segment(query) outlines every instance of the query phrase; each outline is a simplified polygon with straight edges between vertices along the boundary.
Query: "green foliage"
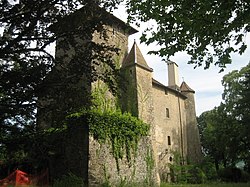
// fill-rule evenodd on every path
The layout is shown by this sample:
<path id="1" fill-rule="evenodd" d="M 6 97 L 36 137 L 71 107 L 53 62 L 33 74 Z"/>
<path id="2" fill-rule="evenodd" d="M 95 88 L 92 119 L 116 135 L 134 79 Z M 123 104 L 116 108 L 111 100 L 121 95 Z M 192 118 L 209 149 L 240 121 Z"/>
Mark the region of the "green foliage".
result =
<path id="1" fill-rule="evenodd" d="M 71 173 L 67 174 L 69 175 L 62 176 L 62 178 L 54 181 L 53 185 L 50 187 L 83 187 L 84 185 L 82 178 L 78 177 Z"/>
<path id="2" fill-rule="evenodd" d="M 187 171 L 192 168 L 191 167 L 191 166 L 183 164 L 183 159 L 179 153 L 177 152 L 175 152 L 173 153 L 174 157 L 173 162 L 171 163 L 169 163 L 170 173 L 171 178 L 171 182 L 176 183 L 188 183 L 188 178 L 189 180 L 190 175 Z"/>
<path id="3" fill-rule="evenodd" d="M 235 143 L 240 141 L 238 134 L 239 130 L 238 126 L 239 126 L 238 122 L 233 118 L 228 115 L 223 104 L 220 106 L 210 111 L 203 113 L 198 119 L 198 126 L 200 130 L 201 136 L 201 142 L 203 149 L 204 154 L 212 158 L 217 170 L 219 169 L 219 165 L 222 164 L 225 166 L 232 165 L 239 161 L 238 154 L 239 156 L 239 146 Z"/>
<path id="4" fill-rule="evenodd" d="M 175 180 L 171 182 L 178 183 L 182 183 L 199 184 L 204 183 L 206 179 L 206 175 L 205 174 L 199 167 L 200 166 L 188 164 L 180 165 L 182 164 L 171 164 L 170 167 L 172 176 L 171 177 Z"/>
<path id="5" fill-rule="evenodd" d="M 112 95 L 111 96 L 110 90 L 108 85 L 103 82 L 99 80 L 97 80 L 94 85 L 93 91 L 91 92 L 92 100 L 92 104 L 91 108 L 104 111 L 113 111 L 117 110 L 117 98 Z"/>
<path id="6" fill-rule="evenodd" d="M 91 110 L 84 110 L 78 113 L 73 114 L 68 117 L 68 124 L 71 125 L 75 124 L 76 125 L 88 125 L 90 134 L 94 137 L 95 141 L 96 139 L 100 144 L 107 143 L 111 145 L 112 154 L 116 160 L 117 166 L 119 172 L 119 159 L 121 159 L 125 156 L 130 163 L 131 161 L 131 155 L 136 156 L 137 148 L 138 143 L 141 137 L 148 135 L 149 130 L 149 126 L 137 118 L 132 116 L 128 113 L 122 113 L 119 111 L 105 111 L 105 112 L 98 110 L 93 109 Z"/>
<path id="7" fill-rule="evenodd" d="M 201 163 L 197 164 L 188 163 L 184 162 L 184 165 L 182 159 L 179 153 L 175 152 L 174 151 L 174 156 L 173 163 L 169 163 L 171 182 L 175 183 L 179 183 L 186 184 L 184 183 L 193 184 L 204 184 L 204 183 L 217 181 L 218 178 L 216 170 L 213 164 L 210 160 L 204 159 Z"/>
<path id="8" fill-rule="evenodd" d="M 226 67 L 227 64 L 231 63 L 230 52 L 237 52 L 241 54 L 246 50 L 245 36 L 250 30 L 249 19 L 250 21 L 249 10 L 249 2 L 246 0 L 218 1 L 214 0 L 200 0 L 196 1 L 190 0 L 166 0 L 162 1 L 156 0 L 132 0 L 127 2 L 129 20 L 138 24 L 141 22 L 154 21 L 154 27 L 150 23 L 143 33 L 141 41 L 147 44 L 157 43 L 160 48 L 151 52 L 152 53 L 165 57 L 166 60 L 177 52 L 185 50 L 191 56 L 191 60 L 188 62 L 199 66 L 203 65 L 205 68 L 209 68 L 210 64 L 214 63 L 222 69 Z"/>
<path id="9" fill-rule="evenodd" d="M 106 16 L 99 16 L 106 11 L 97 8 L 96 2 L 107 8 L 112 8 L 118 4 L 119 0 L 96 1 L 82 0 L 57 0 L 53 1 L 49 0 L 40 1 L 32 0 L 15 1 L 9 0 L 0 1 L 0 24 L 1 28 L 0 39 L 0 157 L 8 161 L 15 157 L 13 155 L 22 152 L 30 151 L 28 147 L 33 143 L 33 136 L 36 132 L 37 128 L 36 114 L 45 109 L 52 113 L 51 120 L 54 126 L 60 126 L 66 115 L 75 111 L 81 107 L 83 103 L 78 101 L 80 93 L 84 91 L 79 85 L 79 95 L 72 93 L 76 86 L 82 78 L 85 72 L 88 83 L 94 81 L 98 78 L 109 84 L 111 90 L 115 90 L 113 86 L 118 72 L 113 62 L 112 56 L 119 51 L 115 47 L 107 45 L 103 43 L 95 43 L 91 41 L 93 32 L 96 31 L 100 33 L 100 37 L 105 41 L 106 34 L 103 28 L 103 19 L 107 20 Z M 75 45 L 74 53 L 69 64 L 64 64 L 65 56 L 55 59 L 50 49 L 55 41 L 59 44 L 63 45 L 66 51 Z M 100 66 L 106 65 L 106 72 L 98 72 L 94 66 Z M 85 42 L 76 44 L 75 37 L 83 38 Z M 68 15 L 72 13 L 82 16 L 71 16 L 72 20 L 68 21 Z M 61 41 L 66 35 L 68 40 Z M 64 68 L 55 68 L 55 66 Z M 79 7 L 83 8 L 79 11 Z"/>
<path id="10" fill-rule="evenodd" d="M 146 164 L 147 170 L 146 169 L 147 173 L 145 181 L 145 185 L 146 184 L 149 186 L 153 186 L 154 184 L 153 177 L 152 173 L 153 175 L 154 165 L 155 167 L 155 162 L 153 156 L 152 150 L 148 147 L 147 150 L 147 155 L 145 157 Z"/>
<path id="11" fill-rule="evenodd" d="M 250 159 L 250 138 L 249 134 L 250 106 L 250 64 L 240 70 L 236 70 L 224 76 L 222 83 L 224 87 L 223 98 L 223 103 L 219 106 L 210 111 L 204 112 L 198 119 L 198 125 L 201 135 L 201 141 L 203 148 L 204 153 L 208 156 L 212 158 L 217 170 L 219 170 L 219 166 L 223 165 L 223 167 L 234 167 L 238 161 L 243 161 L 245 164 L 245 170 L 250 171 L 249 167 Z"/>
<path id="12" fill-rule="evenodd" d="M 218 176 L 221 181 L 226 182 L 249 182 L 250 180 L 250 174 L 249 174 L 246 172 L 238 168 L 234 167 L 226 167 L 228 168 L 223 168 L 218 171 Z"/>
<path id="13" fill-rule="evenodd" d="M 218 180 L 218 177 L 216 169 L 214 163 L 211 161 L 212 160 L 206 157 L 204 157 L 203 161 L 198 165 L 201 170 L 202 170 L 205 175 L 205 182 L 214 182 Z"/>

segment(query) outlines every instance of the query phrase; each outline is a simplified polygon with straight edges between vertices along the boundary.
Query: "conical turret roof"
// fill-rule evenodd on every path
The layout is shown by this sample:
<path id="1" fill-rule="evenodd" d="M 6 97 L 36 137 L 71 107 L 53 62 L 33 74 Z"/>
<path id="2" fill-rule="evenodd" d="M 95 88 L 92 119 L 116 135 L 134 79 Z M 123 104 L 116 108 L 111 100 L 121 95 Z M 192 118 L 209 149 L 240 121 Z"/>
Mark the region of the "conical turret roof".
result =
<path id="1" fill-rule="evenodd" d="M 195 93 L 195 91 L 189 87 L 185 81 L 183 81 L 180 87 L 180 91 L 183 92 L 190 92 Z"/>
<path id="2" fill-rule="evenodd" d="M 129 53 L 123 62 L 122 67 L 125 67 L 136 64 L 142 67 L 148 69 L 146 70 L 152 71 L 152 68 L 149 67 L 144 58 L 139 48 L 136 43 L 135 41 Z"/>

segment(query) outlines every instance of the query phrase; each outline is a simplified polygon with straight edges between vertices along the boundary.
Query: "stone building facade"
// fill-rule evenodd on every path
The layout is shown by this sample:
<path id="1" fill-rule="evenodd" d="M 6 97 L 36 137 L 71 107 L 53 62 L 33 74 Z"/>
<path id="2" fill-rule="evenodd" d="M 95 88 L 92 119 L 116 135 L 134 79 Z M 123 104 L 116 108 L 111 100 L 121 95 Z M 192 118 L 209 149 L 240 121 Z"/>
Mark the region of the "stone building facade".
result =
<path id="1" fill-rule="evenodd" d="M 137 31 L 109 13 L 104 13 L 108 21 L 104 23 L 107 30 L 108 39 L 104 41 L 100 38 L 98 32 L 94 33 L 92 40 L 95 42 L 106 42 L 120 49 L 119 55 L 114 55 L 114 61 L 119 64 L 124 83 L 121 93 L 121 109 L 131 113 L 150 125 L 150 135 L 142 139 L 139 143 L 138 153 L 133 168 L 125 161 L 121 161 L 119 175 L 116 167 L 114 159 L 110 153 L 109 145 L 101 145 L 88 135 L 88 129 L 81 129 L 72 131 L 68 138 L 71 141 L 65 142 L 61 150 L 61 154 L 54 158 L 52 164 L 50 173 L 55 178 L 58 172 L 66 171 L 70 171 L 83 178 L 85 182 L 92 186 L 96 186 L 108 180 L 114 183 L 118 183 L 122 181 L 141 182 L 151 178 L 154 183 L 159 183 L 160 180 L 169 180 L 169 171 L 168 163 L 174 162 L 174 152 L 178 152 L 181 156 L 184 163 L 188 160 L 194 162 L 199 162 L 201 158 L 201 152 L 198 129 L 196 125 L 196 120 L 194 94 L 195 93 L 184 81 L 180 86 L 178 80 L 178 65 L 174 62 L 168 62 L 169 85 L 163 85 L 152 77 L 153 69 L 149 67 L 140 50 L 135 42 L 129 54 L 127 50 L 129 36 Z M 77 48 L 85 48 L 85 38 L 73 38 L 75 46 L 71 45 L 66 49 L 62 47 L 64 42 L 71 39 L 66 38 L 60 41 L 56 51 L 56 57 L 61 58 L 63 63 L 56 65 L 47 79 L 54 83 L 57 81 L 65 84 L 58 86 L 52 86 L 40 93 L 38 104 L 38 114 L 37 119 L 38 127 L 43 128 L 53 127 L 57 123 L 61 121 L 66 114 L 78 110 L 83 105 L 88 103 L 91 90 L 95 89 L 98 81 L 91 83 L 87 81 L 84 74 L 77 82 L 67 82 L 65 76 L 71 65 L 71 57 L 77 53 Z M 154 162 L 154 168 L 149 171 L 147 156 L 151 156 Z M 106 94 L 112 98 L 111 93 Z M 60 119 L 54 118 L 58 115 Z M 54 163 L 64 163 L 59 165 Z M 73 156 L 77 159 L 72 160 Z M 77 144 L 82 141 L 81 145 Z"/>
<path id="2" fill-rule="evenodd" d="M 155 154 L 155 160 L 157 163 L 157 169 L 160 176 L 161 180 L 169 181 L 170 170 L 169 169 L 169 163 L 173 163 L 175 153 L 179 153 L 183 163 L 191 162 L 196 163 L 201 161 L 201 150 L 199 138 L 199 134 L 196 119 L 194 94 L 195 92 L 184 82 L 179 85 L 178 65 L 174 62 L 169 61 L 167 64 L 168 68 L 168 86 L 164 85 L 151 77 L 154 70 L 149 67 L 136 43 L 134 43 L 131 50 L 122 65 L 122 70 L 126 72 L 126 76 L 128 83 L 124 93 L 124 110 L 129 111 L 130 112 L 151 125 L 152 144 Z"/>

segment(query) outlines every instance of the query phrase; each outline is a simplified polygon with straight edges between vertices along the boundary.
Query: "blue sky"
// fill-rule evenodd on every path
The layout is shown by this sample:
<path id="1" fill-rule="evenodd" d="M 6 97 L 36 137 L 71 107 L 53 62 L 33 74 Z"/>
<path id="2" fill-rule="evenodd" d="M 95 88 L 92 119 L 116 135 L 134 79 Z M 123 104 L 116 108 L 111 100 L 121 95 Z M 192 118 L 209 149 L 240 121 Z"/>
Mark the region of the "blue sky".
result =
<path id="1" fill-rule="evenodd" d="M 233 70 L 238 70 L 247 65 L 250 61 L 250 45 L 243 55 L 236 54 L 232 54 L 232 64 L 228 65 L 224 72 L 219 73 L 219 68 L 213 65 L 209 69 L 205 70 L 201 67 L 194 69 L 194 65 L 188 65 L 189 56 L 184 52 L 179 52 L 174 56 L 169 59 L 175 62 L 179 65 L 179 78 L 180 82 L 184 79 L 189 86 L 196 91 L 195 100 L 196 98 L 196 112 L 198 117 L 202 112 L 213 109 L 214 107 L 219 105 L 222 100 L 223 87 L 221 83 L 223 76 Z M 152 55 L 148 55 L 147 52 L 158 47 L 154 45 L 148 46 L 141 44 L 139 39 L 142 31 L 144 27 L 148 25 L 148 24 L 141 24 L 140 28 L 133 26 L 140 31 L 139 32 L 129 37 L 129 51 L 135 39 L 143 54 L 145 59 L 150 67 L 154 69 L 153 76 L 155 79 L 164 84 L 167 85 L 167 66 L 160 57 Z M 114 15 L 121 19 L 121 20 L 126 21 L 125 7 L 121 6 L 119 9 L 114 12 Z M 246 37 L 246 44 L 250 44 L 250 32 Z"/>

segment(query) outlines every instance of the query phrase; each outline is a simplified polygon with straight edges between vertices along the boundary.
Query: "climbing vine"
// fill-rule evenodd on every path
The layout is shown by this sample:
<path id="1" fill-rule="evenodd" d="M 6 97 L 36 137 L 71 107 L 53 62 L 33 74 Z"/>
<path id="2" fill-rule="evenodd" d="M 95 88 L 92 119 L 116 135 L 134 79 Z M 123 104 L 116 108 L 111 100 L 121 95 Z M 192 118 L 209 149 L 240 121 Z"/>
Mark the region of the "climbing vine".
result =
<path id="1" fill-rule="evenodd" d="M 96 109 L 89 110 L 82 110 L 81 112 L 73 114 L 68 117 L 68 123 L 73 125 L 88 125 L 90 135 L 101 144 L 107 143 L 111 145 L 111 152 L 116 161 L 118 172 L 119 170 L 119 159 L 126 157 L 129 162 L 133 161 L 132 160 L 132 154 L 135 158 L 139 141 L 142 136 L 147 136 L 149 131 L 149 125 L 138 119 L 138 118 L 134 117 L 129 113 L 123 113 L 119 111 L 103 111 Z"/>
<path id="2" fill-rule="evenodd" d="M 147 185 L 152 186 L 153 186 L 153 171 L 155 162 L 154 162 L 152 150 L 148 147 L 147 149 L 147 153 L 145 157 L 147 171 L 147 175 L 145 181 Z"/>

